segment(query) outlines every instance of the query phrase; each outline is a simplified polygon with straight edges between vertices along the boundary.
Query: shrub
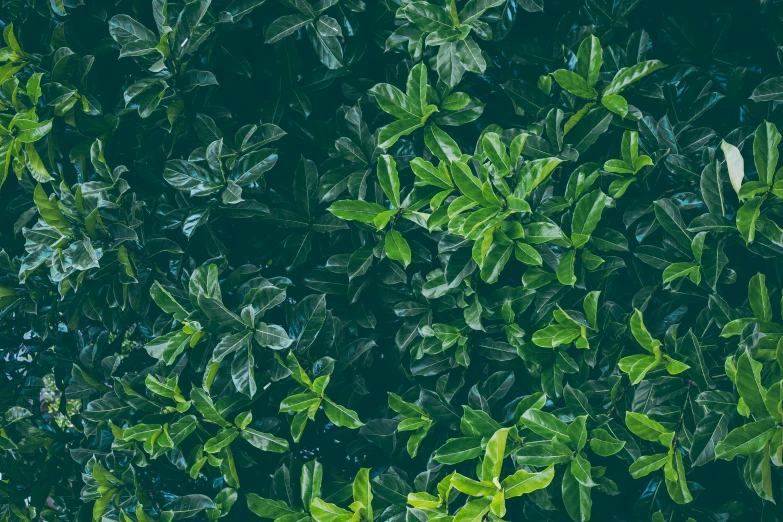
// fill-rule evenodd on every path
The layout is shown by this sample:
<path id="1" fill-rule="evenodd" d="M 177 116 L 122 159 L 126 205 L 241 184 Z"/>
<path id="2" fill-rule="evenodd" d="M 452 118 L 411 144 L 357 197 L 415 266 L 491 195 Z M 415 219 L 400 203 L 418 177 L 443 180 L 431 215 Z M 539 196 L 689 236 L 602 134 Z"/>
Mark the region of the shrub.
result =
<path id="1" fill-rule="evenodd" d="M 4 0 L 0 77 L 0 521 L 169 522 L 180 519 L 371 522 L 778 520 L 783 460 L 783 228 L 783 168 L 778 169 L 783 88 L 779 2 L 591 0 L 116 0 Z"/>

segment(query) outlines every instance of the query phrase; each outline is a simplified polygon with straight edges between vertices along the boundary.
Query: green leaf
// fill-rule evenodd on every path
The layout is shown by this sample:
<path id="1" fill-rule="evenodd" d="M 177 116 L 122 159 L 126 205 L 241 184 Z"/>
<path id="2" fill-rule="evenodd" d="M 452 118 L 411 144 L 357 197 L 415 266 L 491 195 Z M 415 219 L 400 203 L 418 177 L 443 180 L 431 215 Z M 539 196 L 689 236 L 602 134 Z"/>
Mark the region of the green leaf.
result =
<path id="1" fill-rule="evenodd" d="M 479 45 L 469 35 L 466 39 L 457 41 L 454 50 L 456 56 L 465 70 L 471 72 L 478 74 L 484 73 L 487 65 Z"/>
<path id="2" fill-rule="evenodd" d="M 359 428 L 365 424 L 360 421 L 356 412 L 335 403 L 326 397 L 322 404 L 326 415 L 332 423 L 338 426 L 354 429 Z"/>
<path id="3" fill-rule="evenodd" d="M 502 173 L 509 172 L 512 168 L 511 161 L 505 146 L 501 141 L 499 134 L 492 132 L 488 132 L 483 135 L 482 140 L 482 146 L 484 152 L 498 171 Z"/>
<path id="4" fill-rule="evenodd" d="M 472 500 L 466 503 L 455 515 L 452 522 L 481 522 L 489 511 L 491 500 L 490 498 L 482 498 L 480 499 Z"/>
<path id="5" fill-rule="evenodd" d="M 537 490 L 547 488 L 554 478 L 554 467 L 550 466 L 544 471 L 537 473 L 531 473 L 524 470 L 519 470 L 512 475 L 505 478 L 501 483 L 504 490 L 506 498 L 511 498 L 530 493 Z"/>
<path id="6" fill-rule="evenodd" d="M 757 86 L 749 98 L 756 102 L 760 102 L 779 101 L 783 100 L 783 77 L 774 77 L 766 80 Z"/>
<path id="7" fill-rule="evenodd" d="M 571 472 L 570 468 L 566 468 L 561 485 L 563 502 L 569 516 L 576 522 L 586 522 L 590 520 L 592 508 L 591 489 L 579 483 Z"/>
<path id="8" fill-rule="evenodd" d="M 660 340 L 654 339 L 644 325 L 642 313 L 639 310 L 635 310 L 631 317 L 630 324 L 632 334 L 636 340 L 643 348 L 652 353 L 661 346 Z"/>
<path id="9" fill-rule="evenodd" d="M 396 163 L 392 157 L 387 155 L 381 155 L 378 162 L 377 173 L 378 179 L 382 189 L 390 201 L 392 206 L 395 208 L 400 208 L 400 182 L 396 167 Z"/>
<path id="10" fill-rule="evenodd" d="M 633 355 L 621 359 L 618 363 L 619 368 L 624 372 L 628 373 L 631 380 L 631 384 L 635 385 L 640 383 L 650 371 L 657 369 L 661 363 L 661 359 L 654 356 L 640 355 Z"/>
<path id="11" fill-rule="evenodd" d="M 671 480 L 665 472 L 665 479 L 668 493 L 673 500 L 678 504 L 685 504 L 690 503 L 693 499 L 686 482 L 686 471 L 683 462 L 681 453 L 675 450 L 674 454 L 674 458 L 676 466 L 677 480 Z"/>
<path id="12" fill-rule="evenodd" d="M 581 329 L 572 326 L 562 325 L 550 325 L 541 330 L 536 331 L 533 335 L 531 339 L 535 345 L 545 347 L 554 348 L 561 345 L 571 343 L 581 335 Z"/>
<path id="13" fill-rule="evenodd" d="M 204 443 L 204 450 L 208 453 L 216 453 L 228 445 L 239 436 L 239 431 L 232 428 L 228 428 L 220 431 L 213 437 Z"/>
<path id="14" fill-rule="evenodd" d="M 319 522 L 347 522 L 353 519 L 354 517 L 353 513 L 330 503 L 326 502 L 319 498 L 314 498 L 309 509 L 313 519 Z"/>
<path id="15" fill-rule="evenodd" d="M 456 473 L 451 475 L 450 486 L 457 490 L 470 496 L 482 497 L 487 496 L 492 496 L 498 491 L 497 487 L 491 479 L 481 481 L 477 481 Z"/>
<path id="16" fill-rule="evenodd" d="M 560 69 L 552 73 L 555 80 L 563 89 L 576 96 L 590 100 L 597 98 L 598 93 L 588 82 L 585 78 L 574 72 L 564 69 Z"/>
<path id="17" fill-rule="evenodd" d="M 447 169 L 440 167 L 446 163 L 442 163 L 437 169 L 429 162 L 417 157 L 412 160 L 410 165 L 413 173 L 425 183 L 431 185 L 445 189 L 450 189 L 454 187 L 450 177 Z"/>
<path id="18" fill-rule="evenodd" d="M 581 415 L 576 417 L 572 423 L 568 425 L 568 434 L 573 447 L 575 447 L 577 451 L 581 451 L 585 446 L 587 439 L 587 435 L 586 422 L 589 415 Z M 574 397 L 580 392 L 567 385 L 567 393 L 569 397 Z M 586 398 L 582 397 L 585 400 L 586 402 Z"/>
<path id="19" fill-rule="evenodd" d="M 754 157 L 755 166 L 759 176 L 759 180 L 769 185 L 773 184 L 775 174 L 779 157 L 778 147 L 781 140 L 781 135 L 774 124 L 766 121 L 756 128 L 753 145 Z"/>
<path id="20" fill-rule="evenodd" d="M 215 504 L 210 498 L 204 495 L 195 494 L 178 497 L 162 507 L 163 512 L 171 514 L 169 520 L 178 520 L 186 518 L 190 518 L 196 515 L 206 509 L 215 509 Z"/>
<path id="21" fill-rule="evenodd" d="M 596 290 L 588 293 L 585 297 L 583 303 L 583 307 L 588 320 L 588 324 L 593 328 L 597 328 L 598 300 L 601 292 Z"/>
<path id="22" fill-rule="evenodd" d="M 764 417 L 768 415 L 765 404 L 765 400 L 767 392 L 761 381 L 762 364 L 750 357 L 747 351 L 743 351 L 738 360 L 737 365 L 736 381 L 737 390 L 748 408 L 757 415 Z"/>
<path id="23" fill-rule="evenodd" d="M 419 128 L 424 126 L 424 124 L 419 118 L 409 118 L 395 121 L 383 127 L 378 136 L 378 146 L 385 149 L 389 149 L 391 147 L 403 136 L 407 136 Z"/>
<path id="24" fill-rule="evenodd" d="M 452 163 L 451 172 L 457 187 L 463 194 L 477 203 L 487 206 L 493 206 L 492 203 L 485 199 L 483 194 L 481 181 L 471 173 L 470 169 L 466 164 L 456 161 Z"/>
<path id="25" fill-rule="evenodd" d="M 287 15 L 279 18 L 272 22 L 266 30 L 265 39 L 265 43 L 270 44 L 275 43 L 284 38 L 292 34 L 312 22 L 312 19 L 301 15 Z"/>
<path id="26" fill-rule="evenodd" d="M 223 417 L 217 409 L 208 393 L 204 389 L 194 387 L 190 393 L 190 398 L 197 411 L 203 415 L 205 419 L 220 426 L 226 427 L 231 425 Z"/>
<path id="27" fill-rule="evenodd" d="M 369 476 L 370 468 L 362 468 L 357 473 L 354 479 L 353 486 L 353 498 L 355 502 L 359 502 L 365 507 L 361 514 L 368 520 L 373 520 L 372 500 L 373 498 L 372 490 Z"/>
<path id="28" fill-rule="evenodd" d="M 748 456 L 762 450 L 765 444 L 770 440 L 777 429 L 775 421 L 771 417 L 757 421 L 748 423 L 736 428 L 729 433 L 727 437 L 720 441 L 715 448 L 715 457 L 726 460 L 730 460 L 739 455 Z"/>
<path id="29" fill-rule="evenodd" d="M 716 161 L 710 163 L 703 169 L 700 179 L 700 187 L 703 199 L 707 208 L 710 212 L 721 216 L 725 215 L 723 187 L 723 179 L 721 175 L 721 164 Z"/>
<path id="30" fill-rule="evenodd" d="M 481 437 L 460 437 L 462 438 L 450 439 L 435 452 L 434 460 L 444 464 L 456 464 L 463 461 L 477 458 L 482 452 L 481 441 Z"/>
<path id="31" fill-rule="evenodd" d="M 454 139 L 434 124 L 429 124 L 425 132 L 424 141 L 426 146 L 432 153 L 442 161 L 450 164 L 461 157 L 461 153 L 458 145 Z M 452 169 L 452 177 L 456 172 Z"/>
<path id="32" fill-rule="evenodd" d="M 410 104 L 416 113 L 423 116 L 428 107 L 427 98 L 428 83 L 427 80 L 427 68 L 423 63 L 419 63 L 411 69 L 406 82 L 406 95 Z"/>
<path id="33" fill-rule="evenodd" d="M 634 479 L 638 479 L 662 468 L 671 460 L 671 455 L 667 453 L 662 453 L 658 454 L 642 456 L 635 460 L 628 470 Z"/>
<path id="34" fill-rule="evenodd" d="M 642 439 L 667 445 L 669 444 L 665 441 L 670 441 L 673 433 L 665 428 L 659 423 L 642 414 L 630 411 L 626 413 L 626 425 L 631 432 Z"/>
<path id="35" fill-rule="evenodd" d="M 252 332 L 246 331 L 244 332 L 239 332 L 225 337 L 219 341 L 212 354 L 212 360 L 218 362 L 222 361 L 227 355 L 237 352 L 248 343 L 252 335 Z"/>
<path id="36" fill-rule="evenodd" d="M 410 264 L 412 257 L 410 246 L 401 233 L 396 230 L 391 230 L 385 235 L 384 246 L 384 250 L 389 258 L 393 260 L 398 261 L 406 268 Z"/>
<path id="37" fill-rule="evenodd" d="M 421 29 L 425 31 L 430 32 L 449 29 L 453 27 L 452 21 L 446 11 L 439 6 L 423 1 L 416 1 L 407 4 L 403 12 L 406 18 L 407 18 Z"/>
<path id="38" fill-rule="evenodd" d="M 761 215 L 761 205 L 764 200 L 762 197 L 755 197 L 746 201 L 738 210 L 736 216 L 737 227 L 739 231 L 746 243 L 751 243 L 755 240 L 756 226 L 757 221 Z"/>
<path id="39" fill-rule="evenodd" d="M 514 248 L 514 244 L 505 245 L 493 244 L 487 253 L 483 261 L 481 268 L 481 279 L 490 284 L 494 284 L 498 279 L 506 264 L 510 258 Z"/>
<path id="40" fill-rule="evenodd" d="M 166 163 L 166 167 L 163 173 L 164 180 L 174 188 L 188 194 L 192 197 L 204 197 L 217 192 L 223 188 L 223 182 L 210 171 L 193 162 L 181 160 L 171 160 Z"/>
<path id="41" fill-rule="evenodd" d="M 461 24 L 468 24 L 473 23 L 479 19 L 487 10 L 503 4 L 503 0 L 469 0 L 459 13 L 458 18 Z"/>
<path id="42" fill-rule="evenodd" d="M 233 383 L 237 390 L 252 399 L 256 393 L 257 389 L 255 378 L 255 360 L 252 351 L 249 346 L 243 346 L 236 354 L 231 365 L 231 375 Z"/>
<path id="43" fill-rule="evenodd" d="M 621 118 L 625 118 L 628 114 L 629 110 L 629 105 L 626 99 L 622 96 L 618 94 L 610 94 L 602 96 L 601 101 L 602 105 L 610 111 L 620 116 Z M 639 169 L 634 168 L 634 171 Z"/>
<path id="44" fill-rule="evenodd" d="M 279 405 L 279 412 L 300 412 L 306 410 L 315 404 L 321 404 L 321 399 L 320 395 L 311 391 L 290 395 L 281 401 Z"/>
<path id="45" fill-rule="evenodd" d="M 657 60 L 651 60 L 642 62 L 629 67 L 621 68 L 615 75 L 613 79 L 610 83 L 603 91 L 602 96 L 620 93 L 628 86 L 640 80 L 650 74 L 667 66 Z"/>
<path id="46" fill-rule="evenodd" d="M 579 200 L 574 210 L 574 215 L 572 221 L 572 229 L 571 240 L 575 248 L 578 248 L 585 245 L 596 228 L 600 220 L 608 199 L 606 195 L 599 189 L 584 196 Z"/>
<path id="47" fill-rule="evenodd" d="M 577 280 L 574 270 L 574 266 L 576 255 L 576 250 L 569 250 L 560 260 L 556 272 L 557 279 L 561 284 L 573 286 Z"/>
<path id="48" fill-rule="evenodd" d="M 565 125 L 568 129 L 566 140 L 575 150 L 581 154 L 587 151 L 598 139 L 602 135 L 606 132 L 612 120 L 613 113 L 601 108 L 590 108 L 586 113 L 577 113 L 579 117 L 575 124 L 570 121 Z"/>
<path id="49" fill-rule="evenodd" d="M 547 439 L 553 439 L 556 435 L 560 435 L 565 440 L 570 440 L 568 433 L 568 429 L 566 424 L 552 414 L 536 409 L 529 409 L 520 417 L 520 422 L 527 428 L 539 435 Z"/>
<path id="50" fill-rule="evenodd" d="M 118 418 L 129 409 L 129 406 L 113 397 L 108 397 L 94 400 L 88 403 L 86 408 L 83 412 L 83 416 L 88 420 L 96 422 L 112 420 Z"/>
<path id="51" fill-rule="evenodd" d="M 505 453 L 506 441 L 508 436 L 509 428 L 505 428 L 497 431 L 490 437 L 486 447 L 484 459 L 482 462 L 482 480 L 488 481 L 499 478 Z"/>
<path id="52" fill-rule="evenodd" d="M 272 500 L 261 497 L 253 493 L 248 493 L 247 498 L 248 508 L 255 514 L 262 518 L 274 520 L 285 517 L 285 520 L 290 520 L 293 522 L 300 522 L 310 517 L 308 515 L 296 509 L 289 507 L 283 500 Z"/>
<path id="53" fill-rule="evenodd" d="M 670 199 L 662 199 L 654 202 L 654 211 L 656 219 L 665 230 L 679 243 L 686 248 L 690 249 L 693 234 L 689 230 L 684 222 L 679 209 Z"/>
<path id="54" fill-rule="evenodd" d="M 691 274 L 698 273 L 700 267 L 698 264 L 683 262 L 676 263 L 673 263 L 663 270 L 663 283 L 667 283 L 681 278 L 690 276 Z"/>
<path id="55" fill-rule="evenodd" d="M 195 416 L 191 415 L 188 415 L 172 423 L 169 427 L 169 434 L 175 446 L 179 445 L 182 441 L 195 431 L 198 426 L 198 422 Z"/>
<path id="56" fill-rule="evenodd" d="M 459 45 L 455 42 L 451 42 L 440 46 L 436 59 L 435 67 L 438 73 L 440 81 L 450 88 L 454 88 L 461 80 L 464 74 L 465 70 L 459 51 Z"/>
<path id="57" fill-rule="evenodd" d="M 73 232 L 69 223 L 58 206 L 57 200 L 49 198 L 40 184 L 37 184 L 34 190 L 33 198 L 38 211 L 42 218 L 49 226 L 53 227 L 66 236 L 71 236 Z"/>
<path id="58" fill-rule="evenodd" d="M 318 337 L 320 332 L 326 321 L 327 316 L 326 305 L 326 294 L 309 295 L 297 303 L 294 312 L 294 317 L 292 322 L 291 331 L 295 336 L 294 341 L 291 345 L 292 352 L 300 353 L 308 348 L 315 342 Z"/>
<path id="59" fill-rule="evenodd" d="M 596 85 L 603 62 L 601 45 L 598 38 L 591 34 L 582 40 L 577 53 L 576 73 L 586 80 L 587 84 L 592 88 Z"/>
<path id="60" fill-rule="evenodd" d="M 40 140 L 48 134 L 52 127 L 52 119 L 41 123 L 35 120 L 15 119 L 11 128 L 19 131 L 16 136 L 16 140 L 21 143 L 32 143 Z"/>
<path id="61" fill-rule="evenodd" d="M 525 164 L 520 171 L 518 175 L 519 179 L 519 185 L 515 188 L 514 195 L 520 199 L 525 197 L 533 191 L 537 186 L 546 181 L 563 160 L 556 158 L 544 158 L 532 161 Z"/>
<path id="62" fill-rule="evenodd" d="M 287 348 L 293 343 L 293 339 L 290 338 L 282 327 L 259 322 L 256 325 L 254 336 L 254 340 L 263 347 L 269 347 L 276 350 Z"/>
<path id="63" fill-rule="evenodd" d="M 321 488 L 323 476 L 323 466 L 315 459 L 305 463 L 303 466 L 300 481 L 300 488 L 302 504 L 309 507 L 314 499 L 320 497 L 321 493 Z"/>
<path id="64" fill-rule="evenodd" d="M 758 273 L 750 279 L 748 287 L 748 297 L 751 308 L 756 318 L 763 321 L 772 321 L 772 312 L 770 300 L 766 285 L 766 277 L 763 273 Z"/>
<path id="65" fill-rule="evenodd" d="M 693 441 L 689 453 L 692 466 L 700 466 L 713 461 L 715 457 L 715 445 L 727 435 L 728 431 L 728 423 L 729 417 L 725 415 L 707 415 L 698 423 L 694 432 Z M 736 412 L 735 403 L 732 406 Z"/>
<path id="66" fill-rule="evenodd" d="M 578 453 L 570 463 L 569 470 L 573 476 L 582 486 L 589 487 L 595 486 L 591 474 L 591 468 L 590 464 L 582 455 Z"/>
<path id="67" fill-rule="evenodd" d="M 372 223 L 375 218 L 381 213 L 387 210 L 387 209 L 377 204 L 365 201 L 357 200 L 343 200 L 334 202 L 327 210 L 339 218 L 349 220 L 355 220 L 364 223 Z"/>
<path id="68" fill-rule="evenodd" d="M 173 364 L 176 358 L 190 346 L 192 335 L 182 331 L 175 331 L 155 339 L 145 345 L 145 349 L 150 356 L 163 361 L 168 365 Z"/>
<path id="69" fill-rule="evenodd" d="M 662 358 L 664 362 L 666 370 L 669 374 L 674 375 L 681 373 L 689 369 L 690 366 L 682 362 L 676 360 L 667 355 L 664 354 Z"/>
<path id="70" fill-rule="evenodd" d="M 539 253 L 532 247 L 524 243 L 516 243 L 514 251 L 517 260 L 525 264 L 535 266 L 541 266 L 543 263 L 543 259 Z"/>
<path id="71" fill-rule="evenodd" d="M 626 441 L 619 440 L 603 428 L 596 428 L 591 432 L 590 447 L 597 455 L 604 457 L 608 457 L 617 453 L 623 449 L 626 443 Z"/>
<path id="72" fill-rule="evenodd" d="M 724 140 L 721 144 L 721 148 L 724 153 L 729 174 L 730 182 L 736 193 L 739 193 L 744 179 L 744 161 L 738 148 L 728 143 Z"/>

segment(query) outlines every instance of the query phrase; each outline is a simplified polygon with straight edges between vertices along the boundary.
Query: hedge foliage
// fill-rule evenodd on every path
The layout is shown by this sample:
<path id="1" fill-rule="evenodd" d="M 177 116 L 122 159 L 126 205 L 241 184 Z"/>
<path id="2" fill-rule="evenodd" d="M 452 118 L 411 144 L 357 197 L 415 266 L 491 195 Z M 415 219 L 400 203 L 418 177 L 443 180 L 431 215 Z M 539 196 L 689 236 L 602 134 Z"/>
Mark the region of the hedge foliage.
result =
<path id="1" fill-rule="evenodd" d="M 280 522 L 682 521 L 781 520 L 783 449 L 783 167 L 779 168 L 783 91 L 783 4 L 768 0 L 3 0 L 0 88 L 0 521 L 103 522 L 272 520 Z"/>

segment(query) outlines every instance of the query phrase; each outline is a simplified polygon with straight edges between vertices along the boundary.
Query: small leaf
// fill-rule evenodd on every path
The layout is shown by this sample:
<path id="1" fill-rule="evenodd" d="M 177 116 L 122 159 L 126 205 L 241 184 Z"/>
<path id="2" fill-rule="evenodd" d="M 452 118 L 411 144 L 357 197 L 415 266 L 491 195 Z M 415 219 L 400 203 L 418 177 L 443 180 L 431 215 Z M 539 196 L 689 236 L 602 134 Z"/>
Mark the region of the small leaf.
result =
<path id="1" fill-rule="evenodd" d="M 382 189 L 390 201 L 392 206 L 395 208 L 400 208 L 400 182 L 396 167 L 396 163 L 392 157 L 388 155 L 381 155 L 378 160 L 377 173 L 378 179 Z"/>
<path id="2" fill-rule="evenodd" d="M 384 250 L 389 258 L 402 263 L 405 268 L 410 264 L 412 257 L 410 246 L 401 233 L 396 230 L 390 230 L 386 235 L 384 243 Z"/>
<path id="3" fill-rule="evenodd" d="M 728 143 L 724 140 L 721 144 L 721 148 L 724 153 L 729 174 L 730 182 L 736 193 L 739 193 L 744 179 L 744 161 L 738 148 Z"/>

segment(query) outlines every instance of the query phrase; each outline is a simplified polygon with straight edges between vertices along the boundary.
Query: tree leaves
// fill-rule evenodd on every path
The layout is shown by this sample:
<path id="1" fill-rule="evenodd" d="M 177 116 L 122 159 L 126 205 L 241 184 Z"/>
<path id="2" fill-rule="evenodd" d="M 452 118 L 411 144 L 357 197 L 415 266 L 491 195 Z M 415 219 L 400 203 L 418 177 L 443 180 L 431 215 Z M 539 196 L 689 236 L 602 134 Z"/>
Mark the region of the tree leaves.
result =
<path id="1" fill-rule="evenodd" d="M 259 518 L 290 522 L 384 522 L 406 518 L 465 521 L 506 520 L 766 519 L 778 495 L 774 476 L 783 459 L 781 276 L 777 266 L 783 247 L 778 117 L 783 85 L 773 59 L 781 22 L 770 7 L 727 3 L 713 18 L 688 3 L 648 6 L 638 2 L 499 0 L 383 2 L 155 1 L 102 6 L 98 15 L 78 3 L 53 0 L 46 5 L 10 1 L 4 7 L 0 113 L 0 223 L 0 364 L 9 392 L 0 397 L 0 462 L 5 488 L 1 512 L 13 517 L 138 521 L 245 519 L 244 505 Z M 720 457 L 743 471 L 711 479 Z M 760 28 L 751 47 L 742 41 L 746 27 Z"/>

